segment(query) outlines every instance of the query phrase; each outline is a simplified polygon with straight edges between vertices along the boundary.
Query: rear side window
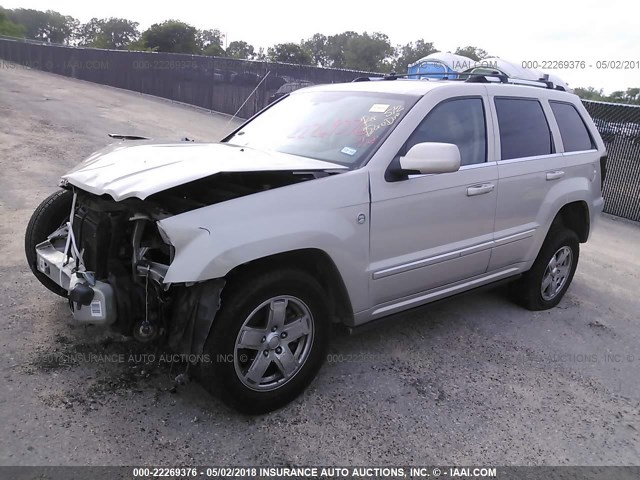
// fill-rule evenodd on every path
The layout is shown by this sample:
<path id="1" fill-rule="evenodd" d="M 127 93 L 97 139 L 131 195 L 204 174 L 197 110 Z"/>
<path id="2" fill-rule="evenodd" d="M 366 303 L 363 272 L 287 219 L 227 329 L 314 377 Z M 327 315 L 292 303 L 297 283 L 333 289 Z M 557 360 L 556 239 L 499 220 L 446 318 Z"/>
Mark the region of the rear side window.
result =
<path id="1" fill-rule="evenodd" d="M 501 146 L 501 160 L 550 154 L 553 150 L 552 137 L 543 109 L 539 101 L 532 99 L 510 98 L 495 98 L 495 104 L 497 112 Z"/>
<path id="2" fill-rule="evenodd" d="M 427 116 L 413 133 L 406 145 L 407 152 L 414 144 L 425 142 L 438 142 L 449 143 L 457 145 L 460 151 L 461 165 L 468 165 L 486 162 L 486 129 L 483 102 L 481 98 L 466 98 L 458 99 L 445 101 L 436 106 Z"/>
<path id="3" fill-rule="evenodd" d="M 568 103 L 556 102 L 549 102 L 558 125 L 563 143 L 565 152 L 589 150 L 595 148 L 592 139 L 582 118 L 574 106 Z"/>

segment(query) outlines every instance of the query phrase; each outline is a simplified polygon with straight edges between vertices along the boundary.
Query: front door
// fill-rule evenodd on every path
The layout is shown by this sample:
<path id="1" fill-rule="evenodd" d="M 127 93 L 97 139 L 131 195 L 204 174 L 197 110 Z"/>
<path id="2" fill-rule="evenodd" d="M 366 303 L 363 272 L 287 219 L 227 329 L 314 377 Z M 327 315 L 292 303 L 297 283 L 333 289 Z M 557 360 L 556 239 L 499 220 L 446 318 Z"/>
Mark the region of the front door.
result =
<path id="1" fill-rule="evenodd" d="M 497 162 L 487 162 L 488 142 L 487 100 L 484 95 L 449 98 L 435 105 L 408 139 L 398 156 L 402 155 L 414 144 L 424 142 L 440 142 L 456 144 L 460 150 L 461 168 L 458 172 L 432 175 L 415 175 L 399 181 L 392 181 L 376 178 L 371 181 L 371 202 L 370 289 L 372 304 L 377 305 L 394 302 L 399 299 L 485 273 L 488 266 L 492 247 L 497 194 Z"/>

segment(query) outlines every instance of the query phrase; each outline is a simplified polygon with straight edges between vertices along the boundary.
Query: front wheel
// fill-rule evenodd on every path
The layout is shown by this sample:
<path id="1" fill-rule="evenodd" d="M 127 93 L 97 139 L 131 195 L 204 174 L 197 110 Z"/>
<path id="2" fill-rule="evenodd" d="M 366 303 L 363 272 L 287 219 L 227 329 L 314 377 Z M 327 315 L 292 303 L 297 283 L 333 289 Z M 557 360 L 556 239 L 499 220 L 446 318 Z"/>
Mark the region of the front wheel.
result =
<path id="1" fill-rule="evenodd" d="M 27 261 L 31 270 L 40 283 L 55 294 L 66 298 L 68 294 L 67 290 L 59 286 L 44 274 L 38 270 L 36 265 L 37 257 L 35 247 L 40 243 L 46 240 L 50 234 L 59 228 L 69 219 L 73 196 L 73 192 L 66 190 L 59 190 L 48 197 L 36 208 L 29 221 L 25 234 L 25 253 Z"/>
<path id="2" fill-rule="evenodd" d="M 285 405 L 302 393 L 316 375 L 324 360 L 328 343 L 330 322 L 324 291 L 315 279 L 302 271 L 289 269 L 243 275 L 230 283 L 227 292 L 223 292 L 222 307 L 217 316 L 205 347 L 209 362 L 202 364 L 201 379 L 204 387 L 220 396 L 224 402 L 242 412 L 254 414 L 269 412 Z"/>
<path id="3" fill-rule="evenodd" d="M 511 292 L 516 301 L 528 309 L 535 311 L 553 308 L 558 304 L 566 292 L 573 278 L 577 266 L 579 255 L 579 241 L 577 235 L 573 231 L 560 226 L 553 225 L 531 269 L 524 274 L 522 278 L 511 286 Z"/>

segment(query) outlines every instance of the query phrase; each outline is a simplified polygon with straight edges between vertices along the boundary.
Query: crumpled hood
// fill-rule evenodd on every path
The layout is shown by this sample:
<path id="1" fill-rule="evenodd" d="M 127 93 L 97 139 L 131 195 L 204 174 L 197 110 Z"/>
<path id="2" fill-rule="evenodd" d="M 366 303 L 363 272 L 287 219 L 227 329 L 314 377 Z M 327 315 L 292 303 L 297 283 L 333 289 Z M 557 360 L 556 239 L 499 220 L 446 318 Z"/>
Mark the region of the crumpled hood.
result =
<path id="1" fill-rule="evenodd" d="M 130 143 L 118 143 L 96 152 L 62 177 L 70 184 L 94 194 L 109 194 L 117 201 L 132 197 L 143 199 L 155 193 L 196 180 L 223 172 L 276 171 L 302 171 L 347 170 L 343 165 L 281 153 L 260 151 L 249 148 L 220 143 L 178 143 L 172 144 Z"/>

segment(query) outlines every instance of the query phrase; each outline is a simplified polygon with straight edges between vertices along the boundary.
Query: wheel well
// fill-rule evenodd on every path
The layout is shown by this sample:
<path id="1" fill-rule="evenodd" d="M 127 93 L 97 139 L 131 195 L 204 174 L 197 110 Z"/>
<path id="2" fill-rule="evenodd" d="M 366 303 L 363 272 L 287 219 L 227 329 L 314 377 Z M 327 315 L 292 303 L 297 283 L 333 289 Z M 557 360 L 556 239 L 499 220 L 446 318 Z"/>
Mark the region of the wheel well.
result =
<path id="1" fill-rule="evenodd" d="M 589 235 L 590 223 L 589 211 L 586 202 L 582 201 L 577 201 L 564 205 L 559 211 L 554 220 L 554 223 L 559 223 L 575 232 L 580 242 L 583 243 L 587 241 Z"/>
<path id="2" fill-rule="evenodd" d="M 326 252 L 316 249 L 301 249 L 277 254 L 257 259 L 238 266 L 231 270 L 226 276 L 229 282 L 241 275 L 245 275 L 254 270 L 264 270 L 277 269 L 285 267 L 293 267 L 309 273 L 320 283 L 327 295 L 333 319 L 337 322 L 342 322 L 353 317 L 353 310 L 348 293 L 341 276 L 333 261 Z"/>

